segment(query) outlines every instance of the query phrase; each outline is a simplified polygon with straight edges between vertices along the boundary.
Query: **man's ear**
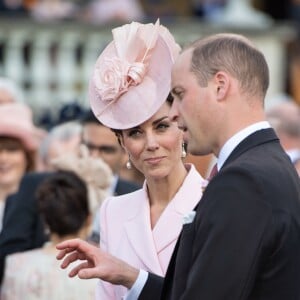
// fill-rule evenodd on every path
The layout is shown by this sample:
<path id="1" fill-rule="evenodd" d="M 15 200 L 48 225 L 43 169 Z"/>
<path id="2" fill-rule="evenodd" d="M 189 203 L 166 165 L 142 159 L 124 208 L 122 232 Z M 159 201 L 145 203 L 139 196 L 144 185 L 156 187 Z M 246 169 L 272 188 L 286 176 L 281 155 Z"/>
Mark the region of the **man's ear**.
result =
<path id="1" fill-rule="evenodd" d="M 227 73 L 220 71 L 215 74 L 214 79 L 216 87 L 216 90 L 217 100 L 222 101 L 226 96 L 228 92 L 230 85 L 230 79 Z"/>

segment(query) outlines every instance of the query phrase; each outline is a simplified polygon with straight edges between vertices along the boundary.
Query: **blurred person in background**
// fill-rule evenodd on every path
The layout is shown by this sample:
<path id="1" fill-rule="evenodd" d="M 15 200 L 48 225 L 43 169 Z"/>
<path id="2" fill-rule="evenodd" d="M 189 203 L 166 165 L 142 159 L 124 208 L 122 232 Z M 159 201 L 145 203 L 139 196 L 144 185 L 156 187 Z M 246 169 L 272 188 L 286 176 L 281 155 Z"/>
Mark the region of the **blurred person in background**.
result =
<path id="1" fill-rule="evenodd" d="M 69 170 L 74 172 L 82 179 L 86 182 L 88 190 L 89 207 L 91 216 L 91 220 L 93 223 L 98 222 L 98 211 L 104 199 L 108 196 L 110 187 L 113 180 L 113 174 L 110 167 L 99 157 L 93 157 L 89 155 L 87 147 L 85 145 L 81 145 L 78 153 L 70 153 L 62 155 L 51 161 L 52 166 L 56 170 Z M 99 233 L 94 231 L 92 225 L 88 236 L 88 240 L 98 245 L 100 237 Z"/>
<path id="2" fill-rule="evenodd" d="M 78 8 L 74 1 L 62 0 L 40 0 L 36 2 L 36 4 L 31 7 L 31 16 L 35 19 L 42 22 L 45 21 L 52 21 L 73 18 L 77 12 Z"/>
<path id="3" fill-rule="evenodd" d="M 54 172 L 60 170 L 73 171 L 83 180 L 87 186 L 90 213 L 92 221 L 104 198 L 108 195 L 108 191 L 112 178 L 112 173 L 108 165 L 98 158 L 93 158 L 89 156 L 86 148 L 82 145 L 78 151 L 61 153 L 59 157 L 54 158 L 51 162 L 51 172 L 37 172 L 26 175 L 22 179 L 18 193 L 14 195 L 14 200 L 4 219 L 5 229 L 0 235 L 0 282 L 4 269 L 4 260 L 6 256 L 13 253 L 42 247 L 49 237 L 49 235 L 39 214 L 37 205 L 36 190 L 40 184 Z M 89 228 L 88 239 L 91 242 L 97 243 L 100 237 L 95 241 L 92 232 L 92 228 Z"/>
<path id="4" fill-rule="evenodd" d="M 121 23 L 131 21 L 136 21 L 144 19 L 144 14 L 143 9 L 138 0 L 92 0 L 87 4 L 83 18 L 88 21 L 97 24 L 104 24 L 108 23 L 121 22 Z"/>
<path id="5" fill-rule="evenodd" d="M 95 116 L 91 110 L 88 110 L 81 120 L 82 128 L 82 143 L 87 146 L 89 153 L 92 157 L 101 157 L 111 168 L 115 177 L 114 183 L 111 188 L 111 195 L 119 195 L 130 192 L 138 188 L 143 184 L 143 179 L 136 182 L 124 180 L 122 176 L 119 175 L 128 160 L 128 156 L 122 147 L 119 143 L 117 138 L 115 134 L 112 130 L 101 123 Z M 133 168 L 128 171 L 136 172 Z"/>
<path id="6" fill-rule="evenodd" d="M 20 187 L 17 193 L 11 196 L 10 198 L 3 217 L 3 228 L 0 234 L 0 284 L 2 278 L 4 267 L 4 259 L 6 255 L 20 251 L 28 250 L 40 247 L 48 240 L 48 236 L 45 230 L 44 225 L 38 213 L 35 194 L 36 189 L 41 182 L 49 176 L 49 172 L 53 172 L 54 168 L 51 164 L 51 160 L 59 156 L 78 152 L 81 136 L 81 125 L 75 122 L 69 122 L 54 126 L 42 141 L 40 145 L 36 145 L 36 149 L 39 153 L 38 160 L 37 172 L 30 173 L 23 176 L 25 174 L 20 175 Z M 16 118 L 15 123 L 20 124 L 21 118 Z M 11 118 L 9 114 L 6 117 Z M 12 128 L 18 128 L 18 125 L 14 127 Z"/>
<path id="7" fill-rule="evenodd" d="M 281 144 L 284 149 L 290 158 L 294 165 L 300 158 L 300 106 L 295 101 L 291 100 L 287 100 L 275 105 L 268 109 L 266 114 L 268 119 L 278 136 Z"/>
<path id="8" fill-rule="evenodd" d="M 30 108 L 22 104 L 12 103 L 0 105 L 0 232 L 2 228 L 2 221 L 6 204 L 9 205 L 10 201 L 6 201 L 8 196 L 17 192 L 19 187 L 20 182 L 25 173 L 35 170 L 36 166 L 37 152 L 40 140 L 40 130 L 33 125 L 32 114 Z"/>
<path id="9" fill-rule="evenodd" d="M 81 120 L 82 128 L 82 142 L 87 148 L 91 157 L 96 158 L 101 158 L 104 162 L 108 164 L 112 171 L 113 175 L 113 179 L 110 186 L 108 196 L 114 195 L 114 196 L 126 194 L 134 191 L 140 188 L 142 186 L 134 182 L 123 179 L 120 175 L 120 171 L 128 158 L 127 154 L 124 151 L 115 134 L 111 129 L 104 125 L 96 118 L 91 110 L 88 110 Z M 100 232 L 100 224 L 99 215 L 95 215 L 93 227 L 93 240 L 99 242 Z"/>
<path id="10" fill-rule="evenodd" d="M 70 279 L 59 269 L 55 254 L 56 253 L 55 244 L 70 237 L 86 239 L 88 235 L 91 222 L 91 217 L 88 198 L 88 191 L 85 181 L 78 176 L 75 172 L 69 171 L 57 171 L 52 174 L 40 184 L 37 190 L 37 201 L 38 209 L 49 231 L 49 241 L 41 248 L 9 255 L 6 259 L 6 266 L 4 279 L 1 291 L 1 300 L 17 300 L 21 299 L 32 300 L 61 300 L 70 299 L 74 300 L 89 299 L 94 299 L 95 288 L 97 280 L 90 281 L 74 280 Z"/>
<path id="11" fill-rule="evenodd" d="M 78 151 L 81 140 L 82 127 L 80 123 L 76 121 L 68 121 L 55 126 L 50 130 L 44 139 L 43 139 L 39 148 L 39 154 L 40 162 L 39 169 L 42 171 L 51 171 L 52 169 L 51 160 L 67 153 L 73 153 Z"/>
<path id="12" fill-rule="evenodd" d="M 2 14 L 4 16 L 10 15 L 10 16 L 14 15 L 17 16 L 21 16 L 26 15 L 27 10 L 24 2 L 26 1 L 22 0 L 0 0 L 0 14 Z"/>

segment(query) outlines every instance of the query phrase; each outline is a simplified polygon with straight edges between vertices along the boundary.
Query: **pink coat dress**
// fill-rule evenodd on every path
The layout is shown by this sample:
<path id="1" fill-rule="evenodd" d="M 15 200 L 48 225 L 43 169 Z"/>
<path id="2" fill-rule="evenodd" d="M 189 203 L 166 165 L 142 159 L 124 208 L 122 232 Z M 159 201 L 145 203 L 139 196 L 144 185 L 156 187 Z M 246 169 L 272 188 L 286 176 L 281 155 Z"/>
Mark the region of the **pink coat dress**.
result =
<path id="1" fill-rule="evenodd" d="M 201 198 L 203 189 L 207 183 L 196 170 L 193 165 L 187 164 L 186 166 L 189 171 L 182 185 L 172 200 L 165 209 L 153 229 L 151 229 L 149 200 L 147 194 L 145 182 L 143 188 L 132 193 L 116 197 L 107 198 L 102 205 L 100 215 L 101 239 L 100 244 L 101 248 L 106 250 L 110 253 L 124 260 L 135 267 L 163 276 L 165 275 L 173 250 L 182 228 L 183 218 L 186 214 L 193 210 L 196 205 Z M 110 284 L 99 280 L 96 290 L 96 300 L 107 300 L 122 299 L 128 291 L 125 287 Z"/>

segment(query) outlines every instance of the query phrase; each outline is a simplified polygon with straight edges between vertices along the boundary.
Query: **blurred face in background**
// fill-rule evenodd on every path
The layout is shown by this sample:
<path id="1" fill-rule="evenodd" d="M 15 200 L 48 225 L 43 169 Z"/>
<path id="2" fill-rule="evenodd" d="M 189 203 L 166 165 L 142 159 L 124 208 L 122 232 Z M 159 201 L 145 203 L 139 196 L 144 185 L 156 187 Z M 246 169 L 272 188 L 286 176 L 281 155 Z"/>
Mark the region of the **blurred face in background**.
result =
<path id="1" fill-rule="evenodd" d="M 0 105 L 4 104 L 11 103 L 15 102 L 15 100 L 13 96 L 10 92 L 5 89 L 0 88 Z"/>
<path id="2" fill-rule="evenodd" d="M 117 174 L 124 163 L 126 159 L 126 155 L 124 151 L 119 143 L 115 133 L 105 126 L 93 123 L 88 123 L 83 126 L 83 132 L 82 141 L 87 147 L 91 156 L 96 158 L 99 157 L 103 159 L 111 168 L 114 174 Z"/>
<path id="3" fill-rule="evenodd" d="M 26 172 L 28 170 L 29 164 L 26 151 L 24 147 L 21 142 L 17 139 L 8 137 L 0 137 L 0 188 L 2 189 L 9 190 L 13 192 L 17 189 L 19 184 L 22 177 Z"/>
<path id="4" fill-rule="evenodd" d="M 46 160 L 44 164 L 43 170 L 50 170 L 50 171 L 54 169 L 51 164 L 52 160 L 64 155 L 68 153 L 77 153 L 79 148 L 80 142 L 80 135 L 76 135 L 64 141 L 56 140 L 52 141 L 49 147 L 47 154 Z"/>

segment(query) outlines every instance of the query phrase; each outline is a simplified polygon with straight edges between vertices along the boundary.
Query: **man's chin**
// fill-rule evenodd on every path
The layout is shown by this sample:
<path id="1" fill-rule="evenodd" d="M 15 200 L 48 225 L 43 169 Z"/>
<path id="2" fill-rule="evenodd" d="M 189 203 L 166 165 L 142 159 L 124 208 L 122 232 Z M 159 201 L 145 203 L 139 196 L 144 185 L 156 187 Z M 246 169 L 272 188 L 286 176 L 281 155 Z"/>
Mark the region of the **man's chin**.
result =
<path id="1" fill-rule="evenodd" d="M 187 152 L 192 155 L 199 156 L 205 155 L 206 154 L 202 152 L 204 151 L 200 151 L 204 149 L 199 149 L 199 147 L 195 147 L 197 146 L 192 144 L 194 143 L 190 142 L 188 143 L 187 141 Z"/>

